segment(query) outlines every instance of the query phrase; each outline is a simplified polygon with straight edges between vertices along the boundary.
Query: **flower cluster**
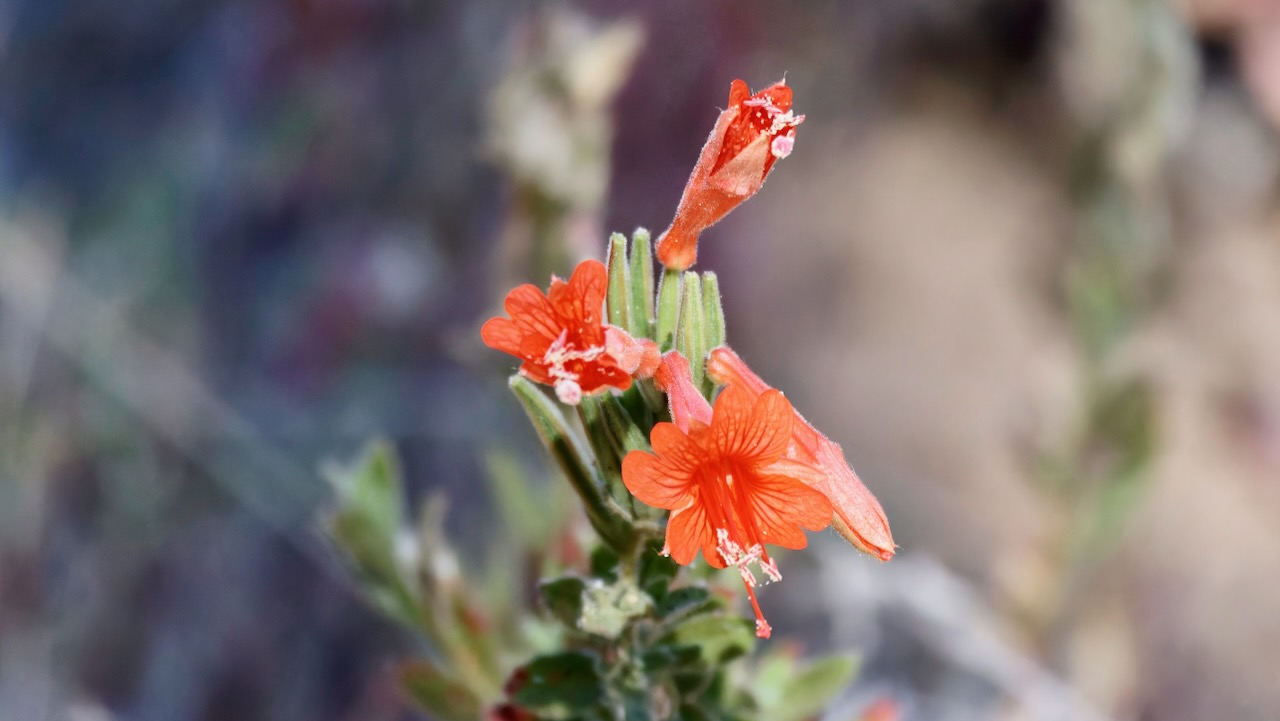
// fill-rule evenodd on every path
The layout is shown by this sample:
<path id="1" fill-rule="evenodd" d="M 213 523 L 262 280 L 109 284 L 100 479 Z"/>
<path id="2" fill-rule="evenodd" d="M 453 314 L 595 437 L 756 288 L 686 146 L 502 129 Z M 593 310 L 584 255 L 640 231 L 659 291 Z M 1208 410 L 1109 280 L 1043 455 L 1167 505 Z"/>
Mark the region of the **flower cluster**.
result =
<path id="1" fill-rule="evenodd" d="M 521 358 L 520 376 L 552 387 L 559 401 L 573 406 L 630 389 L 631 402 L 580 408 L 584 424 L 600 456 L 616 455 L 621 462 L 598 461 L 598 469 L 614 468 L 627 492 L 647 506 L 668 511 L 663 552 L 680 565 L 690 565 L 699 553 L 712 568 L 737 568 L 756 616 L 756 635 L 767 638 L 771 631 L 756 599 L 756 585 L 782 579 L 766 546 L 797 549 L 807 546 L 806 533 L 832 526 L 856 548 L 883 561 L 891 559 L 895 547 L 883 509 L 848 464 L 840 447 L 810 425 L 779 391 L 768 386 L 724 343 L 723 320 L 714 274 L 685 272 L 695 261 L 698 235 L 759 189 L 776 161 L 790 154 L 802 116 L 793 115 L 791 90 L 781 81 L 753 95 L 740 79 L 732 83 L 728 108 L 722 112 L 689 180 L 670 228 L 660 238 L 655 251 L 665 269 L 655 308 L 647 242 L 626 261 L 624 239 L 615 239 L 608 268 L 595 260 L 581 263 L 567 282 L 554 278 L 546 295 L 532 285 L 519 286 L 506 297 L 508 318 L 492 318 L 481 330 L 486 345 Z M 604 535 L 612 529 L 607 507 L 592 517 Z M 665 406 L 644 403 L 657 389 L 665 395 Z M 593 422 L 612 411 L 603 431 L 592 433 Z M 585 487 L 584 501 L 595 491 Z"/>

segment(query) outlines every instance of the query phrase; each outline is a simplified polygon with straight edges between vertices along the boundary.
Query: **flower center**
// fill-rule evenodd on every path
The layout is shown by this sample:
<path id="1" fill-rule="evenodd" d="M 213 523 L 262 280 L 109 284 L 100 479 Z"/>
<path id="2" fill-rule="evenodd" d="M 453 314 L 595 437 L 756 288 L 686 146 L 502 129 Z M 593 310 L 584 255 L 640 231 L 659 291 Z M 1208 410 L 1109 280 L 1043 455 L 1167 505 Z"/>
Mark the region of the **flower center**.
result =
<path id="1" fill-rule="evenodd" d="M 584 349 L 571 348 L 568 342 L 568 331 L 566 328 L 545 352 L 542 361 L 547 368 L 547 372 L 554 380 L 554 388 L 559 400 L 570 405 L 576 405 L 581 401 L 582 391 L 580 383 L 581 375 L 585 368 L 585 364 L 596 360 L 606 352 L 604 346 L 594 346 Z"/>

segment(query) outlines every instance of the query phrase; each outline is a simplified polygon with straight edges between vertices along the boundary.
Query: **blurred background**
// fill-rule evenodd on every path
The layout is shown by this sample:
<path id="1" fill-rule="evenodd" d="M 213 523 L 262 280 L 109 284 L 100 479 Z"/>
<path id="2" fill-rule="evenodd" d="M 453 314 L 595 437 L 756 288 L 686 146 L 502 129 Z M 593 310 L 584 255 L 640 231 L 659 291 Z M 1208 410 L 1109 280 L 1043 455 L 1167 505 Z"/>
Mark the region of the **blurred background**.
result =
<path id="1" fill-rule="evenodd" d="M 1280 718 L 1280 201 L 1280 6 L 1268 0 L 822 0 L 801 5 L 742 0 L 541 3 L 488 0 L 151 0 L 1 0 L 0 11 L 0 720 L 410 719 L 389 665 L 415 648 L 402 631 L 370 609 L 317 529 L 333 495 L 317 469 L 381 434 L 402 453 L 413 502 L 439 491 L 451 501 L 446 525 L 463 552 L 487 548 L 495 530 L 483 459 L 497 448 L 543 476 L 547 464 L 503 381 L 514 364 L 479 345 L 478 330 L 512 284 L 568 271 L 574 258 L 601 255 L 608 230 L 665 229 L 699 149 L 736 76 L 758 89 L 785 75 L 806 118 L 795 148 L 757 197 L 703 236 L 700 267 L 720 274 L 732 345 L 836 442 L 887 507 L 901 554 L 885 566 L 857 556 L 829 531 L 788 559 L 789 581 L 764 593 L 776 631 L 812 651 L 857 650 L 864 670 L 828 718 L 1246 720 Z"/>

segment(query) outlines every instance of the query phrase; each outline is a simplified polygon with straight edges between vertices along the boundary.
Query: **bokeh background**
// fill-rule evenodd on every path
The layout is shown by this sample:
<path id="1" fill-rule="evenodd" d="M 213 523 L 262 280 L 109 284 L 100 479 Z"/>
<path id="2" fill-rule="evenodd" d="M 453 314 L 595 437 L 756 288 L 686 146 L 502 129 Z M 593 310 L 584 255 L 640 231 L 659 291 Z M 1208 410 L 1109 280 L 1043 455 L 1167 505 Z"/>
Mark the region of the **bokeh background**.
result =
<path id="1" fill-rule="evenodd" d="M 451 500 L 447 526 L 461 549 L 485 549 L 497 533 L 483 459 L 498 448 L 540 476 L 548 468 L 503 381 L 513 364 L 480 346 L 477 330 L 511 284 L 567 271 L 573 258 L 601 254 L 607 230 L 663 229 L 733 77 L 759 87 L 786 75 L 807 118 L 795 149 L 758 196 L 704 236 L 700 264 L 720 273 L 732 345 L 837 442 L 887 507 L 901 554 L 885 566 L 855 555 L 828 531 L 788 561 L 789 581 L 765 592 L 776 630 L 812 650 L 858 650 L 864 670 L 829 717 L 927 719 L 1259 720 L 1280 718 L 1280 154 L 1280 7 L 1268 0 L 830 0 L 799 4 L 746 0 L 558 3 L 408 0 L 4 0 L 0 14 L 0 720 L 412 719 L 388 669 L 416 643 L 367 606 L 318 528 L 333 495 L 317 469 L 379 435 L 392 439 L 404 460 L 413 503 L 436 491 Z"/>

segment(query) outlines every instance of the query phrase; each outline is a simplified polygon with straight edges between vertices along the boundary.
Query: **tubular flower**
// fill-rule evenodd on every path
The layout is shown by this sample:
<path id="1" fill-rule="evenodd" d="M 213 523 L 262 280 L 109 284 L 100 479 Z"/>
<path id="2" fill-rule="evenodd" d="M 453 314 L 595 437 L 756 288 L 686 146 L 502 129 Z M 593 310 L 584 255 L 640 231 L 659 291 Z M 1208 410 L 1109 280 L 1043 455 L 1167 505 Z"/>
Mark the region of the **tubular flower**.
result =
<path id="1" fill-rule="evenodd" d="M 578 264 L 568 283 L 554 276 L 547 295 L 531 284 L 520 285 L 507 295 L 504 306 L 510 318 L 496 317 L 487 321 L 481 329 L 482 340 L 490 347 L 523 359 L 519 372 L 531 380 L 553 386 L 559 399 L 566 404 L 577 404 L 583 396 L 608 387 L 628 389 L 633 375 L 651 376 L 660 360 L 656 344 L 646 339 L 635 339 L 619 328 L 602 323 L 602 308 L 607 286 L 607 271 L 599 261 L 589 260 Z"/>
<path id="2" fill-rule="evenodd" d="M 656 253 L 663 266 L 682 271 L 696 263 L 696 243 L 701 232 L 720 220 L 742 202 L 759 190 L 775 162 L 789 155 L 794 145 L 795 129 L 805 118 L 792 113 L 792 90 L 782 80 L 753 95 L 744 81 L 735 79 L 731 85 L 727 109 L 722 111 L 702 151 L 682 195 L 672 224 L 658 240 Z"/>
<path id="3" fill-rule="evenodd" d="M 740 574 L 757 619 L 756 635 L 766 639 L 772 631 L 762 614 L 753 589 L 759 583 L 753 566 L 770 582 L 782 579 L 776 564 L 767 554 L 765 543 L 796 550 L 808 545 L 803 529 L 820 530 L 831 522 L 832 508 L 826 496 L 791 476 L 798 465 L 785 458 L 792 431 L 794 414 L 788 401 L 776 389 L 757 394 L 732 384 L 719 395 L 713 410 L 693 386 L 687 362 L 677 353 L 668 353 L 655 378 L 671 398 L 674 423 L 658 423 L 649 436 L 654 452 L 632 451 L 623 459 L 622 478 L 629 491 L 645 504 L 671 510 L 664 551 L 680 564 L 689 565 L 700 550 L 706 562 L 715 568 L 736 567 Z"/>
<path id="4" fill-rule="evenodd" d="M 792 436 L 786 452 L 786 457 L 811 467 L 817 472 L 801 479 L 830 499 L 834 512 L 833 525 L 842 536 L 858 549 L 887 562 L 894 554 L 895 547 L 885 514 L 879 502 L 860 480 L 845 458 L 841 447 L 820 433 L 797 412 L 793 411 Z M 715 382 L 748 390 L 754 398 L 775 391 L 749 369 L 739 356 L 726 346 L 712 350 L 708 358 L 707 373 Z"/>

